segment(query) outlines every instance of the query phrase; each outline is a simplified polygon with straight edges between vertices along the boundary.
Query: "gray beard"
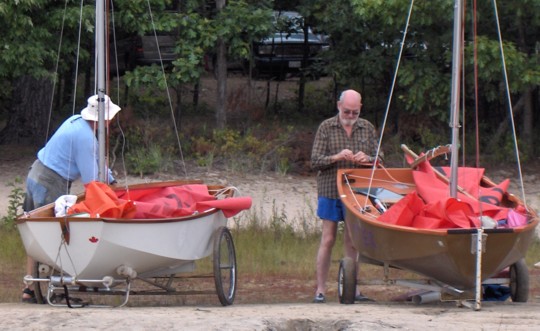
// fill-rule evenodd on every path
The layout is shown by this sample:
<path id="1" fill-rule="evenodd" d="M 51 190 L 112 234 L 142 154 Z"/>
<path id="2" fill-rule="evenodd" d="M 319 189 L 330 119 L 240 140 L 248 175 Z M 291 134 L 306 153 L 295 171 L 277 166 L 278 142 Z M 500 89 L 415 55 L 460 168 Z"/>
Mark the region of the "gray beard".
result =
<path id="1" fill-rule="evenodd" d="M 352 126 L 356 123 L 357 119 L 352 120 L 350 119 L 340 119 L 341 124 L 344 126 Z"/>

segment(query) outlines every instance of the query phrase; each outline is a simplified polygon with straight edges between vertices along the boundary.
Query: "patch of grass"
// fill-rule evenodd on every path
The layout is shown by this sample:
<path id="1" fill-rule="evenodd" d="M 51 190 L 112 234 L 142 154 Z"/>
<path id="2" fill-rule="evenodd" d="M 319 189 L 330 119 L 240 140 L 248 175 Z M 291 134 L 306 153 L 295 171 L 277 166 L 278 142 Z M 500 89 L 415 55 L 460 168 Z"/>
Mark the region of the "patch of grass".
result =
<path id="1" fill-rule="evenodd" d="M 8 208 L 6 216 L 2 217 L 1 221 L 2 221 L 1 225 L 10 229 L 12 229 L 15 227 L 15 223 L 16 217 L 20 214 L 23 203 L 24 197 L 24 191 L 22 187 L 22 180 L 20 177 L 16 177 L 14 181 L 7 184 L 7 186 L 12 187 L 12 189 L 8 197 L 9 199 Z"/>
<path id="2" fill-rule="evenodd" d="M 540 239 L 536 238 L 532 242 L 529 246 L 527 253 L 525 258 L 527 266 L 531 267 L 533 265 L 538 262 L 540 262 Z"/>
<path id="3" fill-rule="evenodd" d="M 24 248 L 19 234 L 17 230 L 0 227 L 0 285 L 0 302 L 18 302 L 20 299 L 21 291 L 24 286 L 22 279 L 25 274 L 26 257 Z"/>

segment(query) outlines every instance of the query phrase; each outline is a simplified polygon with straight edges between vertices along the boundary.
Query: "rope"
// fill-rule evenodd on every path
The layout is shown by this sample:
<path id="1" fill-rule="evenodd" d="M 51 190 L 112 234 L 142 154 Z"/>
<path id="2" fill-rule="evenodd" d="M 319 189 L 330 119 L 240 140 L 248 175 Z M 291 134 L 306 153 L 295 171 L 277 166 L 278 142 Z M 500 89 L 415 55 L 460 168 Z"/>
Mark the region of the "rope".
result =
<path id="1" fill-rule="evenodd" d="M 148 9 L 153 29 L 155 40 L 157 46 L 163 78 L 164 78 L 165 86 L 173 124 L 175 133 L 180 155 L 181 161 L 184 171 L 184 175 L 187 179 L 187 170 L 184 159 L 177 125 L 171 98 L 164 66 L 162 58 L 156 31 L 155 27 L 154 20 L 149 0 L 147 0 Z"/>
<path id="2" fill-rule="evenodd" d="M 411 0 L 404 30 L 402 38 L 400 45 L 400 50 L 398 56 L 391 87 L 387 102 L 384 118 L 381 129 L 380 134 L 375 160 L 379 160 L 380 150 L 381 152 L 381 146 L 388 118 L 389 112 L 390 107 L 394 92 L 398 73 L 404 48 L 409 25 L 412 14 L 412 10 L 414 5 L 414 0 Z M 370 179 L 368 190 L 371 190 L 373 175 L 377 166 L 378 162 L 374 162 L 372 168 L 371 181 Z M 367 204 L 367 199 L 364 207 L 364 209 Z"/>
<path id="3" fill-rule="evenodd" d="M 49 114 L 47 124 L 46 135 L 44 145 L 48 140 L 49 136 L 49 132 L 51 123 L 54 95 L 56 88 L 56 84 L 58 80 L 58 71 L 60 56 L 61 49 L 62 45 L 64 28 L 65 24 L 67 8 L 67 0 L 66 0 L 64 6 L 64 12 L 62 20 L 61 28 L 60 33 L 60 38 L 58 46 L 56 61 L 55 68 L 54 72 L 53 85 L 51 92 L 51 100 L 49 108 Z"/>
<path id="4" fill-rule="evenodd" d="M 528 208 L 526 202 L 526 196 L 524 188 L 523 176 L 521 166 L 518 143 L 517 138 L 516 128 L 515 126 L 513 109 L 509 86 L 503 45 L 499 19 L 496 0 L 493 0 L 494 13 L 496 18 L 498 36 L 499 40 L 500 50 L 503 69 L 503 74 L 505 83 L 507 100 L 508 100 L 508 105 L 513 136 L 513 140 L 515 148 L 515 154 L 517 163 L 518 171 L 518 175 L 520 183 L 520 188 L 522 196 L 522 200 L 528 211 Z"/>
<path id="5" fill-rule="evenodd" d="M 81 42 L 82 28 L 83 2 L 83 0 L 80 1 L 79 20 L 79 24 L 78 37 L 76 54 L 75 67 L 75 71 L 74 76 L 77 80 L 79 69 L 80 47 Z M 75 113 L 76 106 L 77 84 L 74 84 L 74 87 L 72 103 L 72 115 L 76 114 Z M 73 144 L 73 140 L 71 140 L 69 150 L 71 154 L 72 148 Z M 66 187 L 66 193 L 70 192 L 69 191 L 69 187 Z M 68 177 L 70 172 L 71 168 L 68 168 Z M 64 12 L 64 16 L 67 14 Z M 70 158 L 72 157 L 70 153 Z"/>
<path id="6" fill-rule="evenodd" d="M 475 131 L 476 139 L 476 167 L 480 167 L 480 149 L 479 116 L 479 107 L 478 100 L 479 102 L 478 81 L 478 57 L 477 36 L 478 38 L 477 29 L 477 4 L 476 0 L 474 0 L 473 5 L 473 28 L 474 44 L 474 65 L 475 99 L 475 121 L 476 127 Z"/>
<path id="7" fill-rule="evenodd" d="M 113 45 L 115 52 L 114 51 L 115 56 L 114 60 L 116 64 L 116 92 L 117 90 L 116 100 L 119 100 L 118 105 L 120 105 L 120 78 L 119 71 L 118 54 L 116 33 L 115 24 L 114 7 L 114 3 L 112 0 L 110 3 L 111 23 L 112 28 L 111 29 L 113 37 Z M 120 131 L 121 141 L 122 141 L 121 154 L 121 163 L 124 176 L 125 179 L 124 184 L 124 188 L 129 192 L 127 177 L 127 170 L 125 158 L 126 139 L 124 131 L 122 127 L 118 116 L 115 117 L 117 127 Z M 109 65 L 109 60 L 107 67 L 111 67 Z"/>

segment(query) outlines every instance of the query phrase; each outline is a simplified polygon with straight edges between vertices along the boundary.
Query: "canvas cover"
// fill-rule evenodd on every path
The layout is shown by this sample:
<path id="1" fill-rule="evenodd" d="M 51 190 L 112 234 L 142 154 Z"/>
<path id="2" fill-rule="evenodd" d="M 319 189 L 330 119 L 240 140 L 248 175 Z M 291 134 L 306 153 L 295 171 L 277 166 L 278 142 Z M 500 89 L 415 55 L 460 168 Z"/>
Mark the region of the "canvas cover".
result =
<path id="1" fill-rule="evenodd" d="M 220 209 L 226 217 L 231 217 L 242 211 L 251 207 L 252 201 L 250 197 L 236 197 L 219 200 L 208 192 L 207 186 L 203 184 L 196 184 L 128 190 L 113 190 L 106 184 L 95 181 L 86 185 L 86 191 L 85 200 L 78 203 L 71 207 L 67 213 L 71 214 L 88 213 L 92 217 L 141 219 L 181 217 L 200 213 L 212 208 Z"/>
<path id="2" fill-rule="evenodd" d="M 475 228 L 481 226 L 479 216 L 487 216 L 500 223 L 502 227 L 517 224 L 523 225 L 526 221 L 523 210 L 511 210 L 500 206 L 501 201 L 509 186 L 508 179 L 493 187 L 487 188 L 480 185 L 485 170 L 481 168 L 459 167 L 458 172 L 458 184 L 466 193 L 458 192 L 456 199 L 450 196 L 449 185 L 439 178 L 429 162 L 425 161 L 419 165 L 413 172 L 413 176 L 416 187 L 416 191 L 409 194 L 395 204 L 379 217 L 380 221 L 392 224 L 427 229 L 450 228 Z M 450 167 L 441 167 L 436 170 L 448 177 L 450 173 Z M 408 162 L 412 161 L 408 156 Z"/>

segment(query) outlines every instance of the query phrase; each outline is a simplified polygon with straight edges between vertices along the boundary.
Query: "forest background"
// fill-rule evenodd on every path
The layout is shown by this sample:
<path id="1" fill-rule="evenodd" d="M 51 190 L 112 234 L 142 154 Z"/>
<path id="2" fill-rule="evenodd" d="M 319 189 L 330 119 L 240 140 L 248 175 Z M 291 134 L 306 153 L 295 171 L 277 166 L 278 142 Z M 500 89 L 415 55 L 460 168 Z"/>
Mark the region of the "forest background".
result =
<path id="1" fill-rule="evenodd" d="M 203 166 L 223 165 L 230 170 L 309 173 L 309 156 L 314 132 L 321 120 L 334 114 L 336 98 L 342 89 L 353 88 L 363 92 L 363 115 L 384 132 L 382 146 L 390 166 L 403 161 L 399 147 L 403 142 L 419 152 L 449 141 L 450 70 L 451 66 L 453 1 L 415 1 L 394 91 L 390 95 L 410 2 L 401 0 L 299 0 L 293 1 L 217 0 L 213 1 L 111 0 L 109 17 L 114 20 L 114 28 L 143 36 L 156 30 L 174 32 L 178 57 L 164 73 L 159 66 L 141 66 L 120 75 L 111 72 L 108 94 L 125 109 L 119 118 L 122 130 L 113 130 L 110 142 L 113 160 L 123 154 L 129 172 L 140 175 L 179 166 L 185 158 Z M 52 134 L 61 121 L 86 106 L 86 98 L 94 93 L 93 50 L 95 2 L 39 0 L 19 0 L 0 3 L 0 16 L 2 36 L 0 58 L 0 144 L 26 145 L 38 150 Z M 540 124 L 540 73 L 539 68 L 540 0 L 525 0 L 516 2 L 467 1 L 464 73 L 462 150 L 469 159 L 483 166 L 498 165 L 513 159 L 512 124 L 516 129 L 522 162 L 535 162 L 540 146 L 534 128 Z M 283 82 L 271 78 L 254 80 L 249 72 L 239 77 L 226 69 L 234 62 L 252 60 L 252 43 L 272 33 L 272 10 L 295 10 L 304 17 L 303 24 L 329 36 L 330 48 L 324 54 L 324 78 L 310 81 L 310 67 Z M 495 15 L 499 15 L 507 77 L 503 70 Z M 209 74 L 206 60 L 209 54 L 216 54 L 216 70 Z M 202 93 L 202 81 L 210 76 L 214 94 Z M 510 122 L 510 103 L 513 109 L 515 122 Z M 512 88 L 508 95 L 505 90 L 506 79 Z M 167 127 L 175 129 L 180 135 L 168 133 Z M 482 158 L 476 158 L 477 146 L 482 152 Z"/>

